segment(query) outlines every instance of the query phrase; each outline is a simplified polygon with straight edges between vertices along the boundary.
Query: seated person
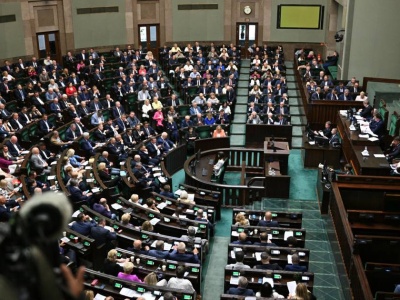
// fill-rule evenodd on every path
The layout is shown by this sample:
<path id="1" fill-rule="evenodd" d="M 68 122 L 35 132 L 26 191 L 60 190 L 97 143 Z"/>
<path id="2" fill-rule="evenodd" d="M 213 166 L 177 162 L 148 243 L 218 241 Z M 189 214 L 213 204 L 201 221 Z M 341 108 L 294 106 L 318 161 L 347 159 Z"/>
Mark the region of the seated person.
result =
<path id="1" fill-rule="evenodd" d="M 253 290 L 249 289 L 247 289 L 248 281 L 246 277 L 242 276 L 240 276 L 238 282 L 238 287 L 236 288 L 232 287 L 225 293 L 235 295 L 250 296 L 254 296 L 255 294 Z"/>
<path id="2" fill-rule="evenodd" d="M 238 240 L 232 242 L 232 244 L 246 245 L 250 245 L 252 244 L 250 240 L 249 242 L 247 239 L 247 234 L 243 232 L 241 232 L 240 234 L 239 232 Z"/>
<path id="3" fill-rule="evenodd" d="M 87 215 L 83 214 L 84 213 L 79 213 L 77 217 L 77 220 L 69 227 L 73 230 L 85 236 L 87 236 L 90 234 L 91 230 L 92 227 L 97 226 L 97 223 Z"/>
<path id="4" fill-rule="evenodd" d="M 389 162 L 392 163 L 392 160 L 400 157 L 400 137 L 398 136 L 396 136 L 391 143 L 389 148 L 386 151 L 386 157 Z"/>
<path id="5" fill-rule="evenodd" d="M 358 112 L 359 112 L 360 116 L 368 120 L 372 118 L 372 115 L 373 107 L 370 105 L 368 100 L 364 100 L 363 102 L 364 108 L 360 108 Z"/>
<path id="6" fill-rule="evenodd" d="M 261 255 L 261 264 L 255 265 L 254 267 L 255 269 L 272 270 L 282 270 L 282 268 L 276 263 L 270 263 L 270 261 L 271 257 L 269 256 L 267 252 L 262 252 Z"/>
<path id="7" fill-rule="evenodd" d="M 118 252 L 114 249 L 113 249 L 108 252 L 107 257 L 104 262 L 103 269 L 104 273 L 109 275 L 116 276 L 121 272 L 123 272 L 123 267 L 118 263 L 122 263 L 127 261 L 127 259 L 119 259 L 117 258 L 117 254 Z"/>
<path id="8" fill-rule="evenodd" d="M 314 131 L 315 136 L 316 135 L 320 135 L 325 137 L 330 138 L 332 134 L 331 131 L 331 122 L 329 121 L 328 120 L 325 124 L 325 128 L 322 130 L 318 131 Z"/>
<path id="9" fill-rule="evenodd" d="M 112 213 L 111 212 L 108 204 L 107 203 L 107 199 L 105 198 L 101 198 L 99 202 L 100 203 L 95 203 L 93 206 L 93 210 L 108 218 L 115 219 L 116 219 L 116 215 Z"/>
<path id="10" fill-rule="evenodd" d="M 235 222 L 236 221 L 234 225 L 237 226 L 250 226 L 250 222 L 249 221 L 245 216 L 246 215 L 242 213 L 238 213 L 235 218 Z"/>
<path id="11" fill-rule="evenodd" d="M 272 227 L 279 227 L 279 223 L 277 221 L 273 221 L 272 218 L 272 213 L 270 211 L 266 211 L 265 214 L 264 219 L 259 221 L 257 225 L 257 226 Z"/>
<path id="12" fill-rule="evenodd" d="M 161 190 L 160 195 L 170 198 L 175 198 L 175 196 L 171 191 L 171 186 L 168 184 L 167 184 L 162 187 L 161 186 Z"/>
<path id="13" fill-rule="evenodd" d="M 169 251 L 165 251 L 164 248 L 164 241 L 160 240 L 157 240 L 156 243 L 154 251 L 153 249 L 152 249 L 148 251 L 148 255 L 151 256 L 155 256 L 153 257 L 164 259 L 168 259 L 169 255 Z"/>
<path id="14" fill-rule="evenodd" d="M 292 257 L 292 264 L 289 264 L 285 266 L 284 270 L 287 271 L 305 272 L 307 272 L 307 267 L 305 266 L 300 266 L 299 264 L 300 260 L 298 255 L 297 254 L 293 254 Z"/>
<path id="15" fill-rule="evenodd" d="M 250 269 L 250 266 L 243 263 L 245 255 L 243 251 L 235 251 L 235 257 L 236 263 L 225 266 L 231 269 L 239 270 L 244 269 Z"/>
<path id="16" fill-rule="evenodd" d="M 192 285 L 191 281 L 188 281 L 190 280 L 184 278 L 184 275 L 186 271 L 185 266 L 181 265 L 177 267 L 176 272 L 176 277 L 171 277 L 168 282 L 167 287 L 168 288 L 177 289 L 186 291 L 190 292 L 194 292 L 195 291 Z"/>
<path id="17" fill-rule="evenodd" d="M 98 164 L 98 173 L 100 178 L 104 183 L 107 187 L 114 187 L 119 183 L 121 179 L 119 175 L 113 175 L 109 174 L 112 173 L 107 169 L 105 161 Z"/>
<path id="18" fill-rule="evenodd" d="M 105 247 L 105 249 L 110 250 L 114 248 L 115 248 L 115 242 L 117 237 L 115 232 L 113 228 L 106 229 L 105 227 L 106 223 L 105 219 L 99 219 L 98 222 L 98 226 L 94 227 L 91 228 L 90 237 L 94 239 L 96 244 L 97 248 Z"/>
<path id="19" fill-rule="evenodd" d="M 178 199 L 177 198 L 178 202 L 182 202 L 184 204 L 190 205 L 194 205 L 196 204 L 195 201 L 189 199 L 188 197 L 189 197 L 187 192 L 186 191 L 182 191 Z"/>
<path id="20" fill-rule="evenodd" d="M 183 262 L 199 264 L 200 262 L 198 255 L 198 251 L 195 247 L 192 254 L 186 253 L 186 247 L 185 243 L 181 242 L 176 246 L 174 246 L 174 250 L 170 253 L 169 258 L 171 260 L 172 260 Z"/>
<path id="21" fill-rule="evenodd" d="M 219 124 L 214 131 L 212 137 L 214 138 L 225 137 L 227 136 L 225 132 Z"/>
<path id="22" fill-rule="evenodd" d="M 255 242 L 254 245 L 265 246 L 276 246 L 276 244 L 275 244 L 270 241 L 268 237 L 268 233 L 266 232 L 261 232 L 259 238 L 260 238 L 260 242 Z"/>
<path id="23" fill-rule="evenodd" d="M 71 201 L 75 203 L 85 201 L 87 206 L 91 206 L 91 205 L 93 201 L 92 193 L 86 191 L 84 192 L 81 191 L 78 186 L 79 182 L 78 179 L 73 178 L 69 181 L 69 186 L 68 184 L 67 188 L 70 194 L 70 197 Z"/>
<path id="24" fill-rule="evenodd" d="M 135 240 L 133 243 L 133 247 L 128 247 L 127 250 L 128 251 L 140 254 L 144 254 L 147 255 L 150 248 L 147 246 L 145 246 L 143 250 L 142 245 L 142 241 L 140 240 Z"/>
<path id="25" fill-rule="evenodd" d="M 132 274 L 132 272 L 134 268 L 134 266 L 132 262 L 125 262 L 123 268 L 123 272 L 119 272 L 117 277 L 125 280 L 137 282 L 141 283 L 142 282 L 136 275 Z"/>
<path id="26" fill-rule="evenodd" d="M 384 133 L 385 130 L 384 125 L 381 114 L 377 113 L 376 113 L 371 121 L 369 125 L 369 129 L 371 130 L 373 134 L 376 134 L 380 139 Z"/>
<path id="27" fill-rule="evenodd" d="M 337 132 L 337 128 L 333 128 L 331 132 L 331 138 L 329 140 L 329 144 L 333 145 L 334 146 L 340 144 L 340 138 L 338 133 Z"/>

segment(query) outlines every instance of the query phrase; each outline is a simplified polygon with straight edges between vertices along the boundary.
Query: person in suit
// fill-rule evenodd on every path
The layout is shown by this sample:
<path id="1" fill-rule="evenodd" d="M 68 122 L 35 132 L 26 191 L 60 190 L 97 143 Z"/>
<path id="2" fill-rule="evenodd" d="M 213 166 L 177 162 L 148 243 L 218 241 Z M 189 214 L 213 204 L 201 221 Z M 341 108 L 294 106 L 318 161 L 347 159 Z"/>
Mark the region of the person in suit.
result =
<path id="1" fill-rule="evenodd" d="M 157 157 L 151 157 L 147 148 L 146 145 L 143 144 L 139 149 L 138 154 L 142 163 L 147 165 L 150 166 L 155 166 L 159 164 L 160 160 L 160 158 L 156 156 Z"/>
<path id="2" fill-rule="evenodd" d="M 197 115 L 199 112 L 201 115 L 202 111 L 200 107 L 199 108 L 197 102 L 193 102 L 191 107 L 190 108 L 190 115 Z"/>
<path id="3" fill-rule="evenodd" d="M 147 245 L 143 247 L 143 244 L 141 240 L 137 239 L 133 242 L 133 247 L 127 247 L 127 251 L 133 252 L 135 253 L 147 255 L 150 248 Z"/>
<path id="4" fill-rule="evenodd" d="M 77 179 L 71 178 L 70 183 L 67 187 L 68 190 L 70 194 L 70 198 L 73 203 L 76 203 L 84 201 L 86 202 L 86 205 L 91 206 L 91 205 L 93 201 L 92 193 L 88 192 L 83 192 L 79 189 L 78 185 L 79 183 Z"/>
<path id="5" fill-rule="evenodd" d="M 331 138 L 329 140 L 329 144 L 333 145 L 337 145 L 340 144 L 340 138 L 338 133 L 337 132 L 337 128 L 333 128 L 331 132 Z"/>
<path id="6" fill-rule="evenodd" d="M 266 232 L 261 232 L 259 236 L 260 240 L 260 242 L 255 242 L 254 245 L 263 246 L 267 246 L 272 247 L 270 246 L 275 246 L 277 245 L 273 243 L 269 240 L 268 235 L 268 233 Z"/>
<path id="7" fill-rule="evenodd" d="M 98 173 L 101 180 L 103 181 L 106 186 L 111 187 L 115 187 L 120 181 L 120 176 L 115 174 L 112 177 L 110 170 L 107 168 L 106 163 L 102 162 L 98 164 Z M 114 217 L 115 219 L 115 214 Z"/>
<path id="8" fill-rule="evenodd" d="M 152 249 L 148 251 L 148 255 L 151 256 L 162 259 L 168 259 L 169 257 L 169 251 L 164 251 L 164 241 L 160 240 L 157 240 L 155 245 L 155 249 L 154 250 Z"/>
<path id="9" fill-rule="evenodd" d="M 345 89 L 343 94 L 339 95 L 339 100 L 345 101 L 349 101 L 353 100 L 353 98 L 350 93 L 349 89 Z"/>
<path id="10" fill-rule="evenodd" d="M 105 219 L 99 219 L 98 222 L 98 226 L 93 227 L 91 228 L 90 237 L 94 239 L 95 239 L 95 243 L 97 247 L 101 247 L 103 244 L 107 250 L 107 251 L 112 249 L 115 248 L 115 241 L 117 237 L 115 232 L 113 228 L 107 229 L 104 228 L 106 224 L 106 223 Z"/>
<path id="11" fill-rule="evenodd" d="M 286 106 L 284 102 L 280 102 L 279 106 L 276 110 L 276 112 L 282 115 L 288 115 L 289 113 L 289 109 L 287 105 Z"/>
<path id="12" fill-rule="evenodd" d="M 20 130 L 24 127 L 19 119 L 19 117 L 18 113 L 12 113 L 12 116 L 10 120 L 9 119 L 9 124 L 11 127 L 12 131 L 16 132 L 16 131 Z"/>
<path id="13" fill-rule="evenodd" d="M 114 138 L 113 136 L 110 140 L 108 145 L 107 146 L 108 152 L 113 155 L 117 156 L 119 161 L 123 161 L 127 159 L 128 155 L 124 150 L 123 145 L 121 145 L 117 144 L 115 136 Z"/>
<path id="14" fill-rule="evenodd" d="M 99 145 L 93 142 L 89 139 L 90 136 L 88 132 L 84 132 L 83 135 L 83 139 L 80 145 L 81 149 L 85 151 L 86 151 L 86 155 L 87 157 L 94 156 L 95 154 L 95 150 L 98 146 Z"/>
<path id="15" fill-rule="evenodd" d="M 385 129 L 384 127 L 384 123 L 382 119 L 382 116 L 378 113 L 376 114 L 375 114 L 369 125 L 370 130 L 380 138 L 381 138 L 384 133 Z"/>
<path id="16" fill-rule="evenodd" d="M 167 106 L 171 106 L 175 107 L 181 105 L 181 102 L 180 101 L 175 94 L 172 94 L 170 99 L 168 100 L 167 101 Z"/>
<path id="17" fill-rule="evenodd" d="M 278 117 L 277 125 L 288 125 L 288 122 L 286 118 L 281 114 L 279 114 Z"/>
<path id="18" fill-rule="evenodd" d="M 216 118 L 216 124 L 228 124 L 230 123 L 230 119 L 228 114 L 225 113 L 224 109 L 222 109 L 219 111 L 219 115 Z"/>
<path id="19" fill-rule="evenodd" d="M 115 122 L 115 123 L 118 127 L 117 131 L 119 132 L 117 133 L 122 133 L 126 131 L 130 126 L 129 122 L 128 122 L 125 114 L 122 114 L 121 117 L 118 117 Z"/>
<path id="20" fill-rule="evenodd" d="M 232 242 L 232 244 L 246 245 L 250 245 L 252 244 L 250 240 L 249 242 L 247 239 L 247 234 L 243 232 L 241 232 L 240 234 L 239 232 L 238 240 Z"/>
<path id="21" fill-rule="evenodd" d="M 17 157 L 21 156 L 23 151 L 26 150 L 20 146 L 18 142 L 18 138 L 16 136 L 12 136 L 9 141 L 6 142 L 6 146 L 7 145 L 10 152 L 12 156 Z"/>
<path id="22" fill-rule="evenodd" d="M 369 104 L 369 100 L 364 100 L 363 103 L 364 107 L 360 109 L 359 108 L 359 112 L 360 116 L 368 120 L 372 118 L 372 115 L 373 107 Z"/>
<path id="23" fill-rule="evenodd" d="M 105 217 L 113 219 L 116 219 L 116 215 L 112 213 L 111 212 L 108 204 L 107 203 L 107 199 L 103 198 L 102 197 L 99 201 L 99 203 L 94 203 L 93 208 L 93 210 L 97 212 Z"/>
<path id="24" fill-rule="evenodd" d="M 154 129 L 150 126 L 148 122 L 145 122 L 143 126 L 142 130 L 144 134 L 145 139 L 150 138 L 148 137 L 152 136 L 156 135 L 156 133 Z"/>
<path id="25" fill-rule="evenodd" d="M 91 230 L 91 228 L 97 226 L 97 223 L 87 215 L 86 215 L 83 213 L 79 213 L 77 217 L 77 220 L 69 227 L 73 230 L 77 232 L 82 235 L 87 236 L 90 234 Z"/>
<path id="26" fill-rule="evenodd" d="M 242 276 L 240 276 L 238 282 L 238 287 L 236 288 L 232 287 L 228 289 L 227 294 L 237 295 L 246 296 L 255 296 L 255 294 L 253 290 L 249 289 L 247 289 L 248 281 L 246 277 Z"/>
<path id="27" fill-rule="evenodd" d="M 319 87 L 317 87 L 315 91 L 315 93 L 314 91 L 311 95 L 311 100 L 322 100 L 323 96 L 322 98 L 321 88 Z M 344 99 L 339 99 L 342 100 Z"/>
<path id="28" fill-rule="evenodd" d="M 66 131 L 65 133 L 65 137 L 67 141 L 73 141 L 80 136 L 80 132 L 79 134 L 76 129 L 76 125 L 72 123 Z"/>
<path id="29" fill-rule="evenodd" d="M 255 269 L 272 270 L 282 270 L 282 268 L 276 263 L 270 263 L 270 261 L 271 257 L 269 256 L 267 252 L 262 252 L 261 255 L 261 264 L 258 264 L 254 266 Z"/>
<path id="30" fill-rule="evenodd" d="M 285 266 L 284 270 L 286 271 L 303 272 L 307 272 L 307 267 L 305 266 L 300 266 L 299 264 L 300 260 L 298 254 L 293 254 L 292 257 L 292 264 L 289 264 Z"/>
<path id="31" fill-rule="evenodd" d="M 49 166 L 47 162 L 41 158 L 39 148 L 35 147 L 33 147 L 31 151 L 31 155 L 30 159 L 31 167 L 32 168 L 35 170 L 39 170 L 47 174 L 51 173 L 50 172 Z"/>
<path id="32" fill-rule="evenodd" d="M 95 97 L 90 104 L 90 108 L 91 112 L 97 112 L 98 110 L 102 110 L 103 108 L 102 104 L 101 103 L 97 97 Z"/>
<path id="33" fill-rule="evenodd" d="M 25 107 L 22 107 L 21 111 L 18 115 L 19 119 L 19 122 L 24 126 L 31 123 L 32 121 L 30 115 L 29 115 L 27 107 L 23 106 Z"/>
<path id="34" fill-rule="evenodd" d="M 8 222 L 12 216 L 12 214 L 18 210 L 20 206 L 19 205 L 23 200 L 22 198 L 18 198 L 15 200 L 7 200 L 5 196 L 1 195 L 0 198 L 0 222 Z"/>
<path id="35" fill-rule="evenodd" d="M 26 104 L 25 103 L 25 102 L 28 98 L 28 96 L 26 92 L 22 87 L 21 84 L 18 84 L 16 87 L 15 91 L 14 89 L 14 95 L 20 107 L 21 107 Z"/>
<path id="36" fill-rule="evenodd" d="M 257 226 L 270 227 L 279 227 L 279 223 L 277 221 L 273 221 L 272 218 L 272 213 L 270 211 L 266 211 L 268 212 L 265 212 L 264 219 L 259 221 L 257 225 Z"/>
<path id="37" fill-rule="evenodd" d="M 39 143 L 39 153 L 42 159 L 46 161 L 49 165 L 54 161 L 56 160 L 56 156 L 55 153 L 53 153 L 46 149 L 46 144 L 44 143 Z"/>
<path id="38" fill-rule="evenodd" d="M 395 136 L 389 148 L 386 151 L 386 157 L 389 162 L 392 163 L 392 160 L 399 157 L 400 155 L 400 138 L 399 136 Z"/>
<path id="39" fill-rule="evenodd" d="M 55 128 L 53 124 L 52 123 L 48 121 L 48 115 L 46 114 L 44 114 L 42 118 L 39 122 L 39 130 L 44 134 L 46 134 L 50 132 Z"/>
<path id="40" fill-rule="evenodd" d="M 331 122 L 329 121 L 328 120 L 325 124 L 325 128 L 322 130 L 318 131 L 314 131 L 315 136 L 316 135 L 320 135 L 324 136 L 328 138 L 331 138 L 332 133 L 331 130 L 332 132 L 331 126 Z"/>
<path id="41" fill-rule="evenodd" d="M 237 270 L 246 269 L 250 269 L 250 266 L 243 263 L 244 259 L 244 255 L 245 256 L 243 251 L 235 251 L 235 257 L 236 263 L 227 265 L 226 267 L 232 269 Z"/>
<path id="42" fill-rule="evenodd" d="M 255 110 L 251 112 L 247 121 L 248 124 L 261 124 L 263 123 L 259 116 L 258 115 L 256 111 L 257 110 Z M 253 104 L 254 106 L 254 103 Z"/>
<path id="43" fill-rule="evenodd" d="M 200 262 L 198 255 L 198 251 L 197 248 L 194 248 L 193 253 L 186 253 L 186 247 L 185 243 L 181 242 L 176 246 L 174 246 L 174 250 L 170 253 L 169 258 L 170 260 L 174 260 L 176 261 L 190 263 L 199 264 Z"/>
<path id="44" fill-rule="evenodd" d="M 166 132 L 162 132 L 161 136 L 159 137 L 157 141 L 157 145 L 161 145 L 160 151 L 161 150 L 163 153 L 167 153 L 175 148 L 175 146 L 173 142 L 169 139 L 168 138 L 168 133 Z"/>

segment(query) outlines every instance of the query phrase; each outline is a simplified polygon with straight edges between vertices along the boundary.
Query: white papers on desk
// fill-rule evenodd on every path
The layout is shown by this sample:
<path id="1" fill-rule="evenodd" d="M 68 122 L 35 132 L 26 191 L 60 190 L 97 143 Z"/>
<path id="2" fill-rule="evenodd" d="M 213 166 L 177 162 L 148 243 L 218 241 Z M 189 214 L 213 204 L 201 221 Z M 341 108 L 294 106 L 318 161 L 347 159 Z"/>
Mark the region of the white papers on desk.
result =
<path id="1" fill-rule="evenodd" d="M 345 116 L 347 116 L 347 110 L 339 110 L 340 115 Z"/>
<path id="2" fill-rule="evenodd" d="M 356 129 L 354 125 L 353 124 L 349 126 L 350 131 L 355 131 Z"/>
<path id="3" fill-rule="evenodd" d="M 369 135 L 367 134 L 359 134 L 359 138 L 369 138 Z"/>
<path id="4" fill-rule="evenodd" d="M 24 155 L 31 153 L 27 150 L 24 151 L 21 151 L 21 154 Z"/>
<path id="5" fill-rule="evenodd" d="M 118 262 L 116 263 L 122 267 L 124 266 L 125 262 Z"/>
<path id="6" fill-rule="evenodd" d="M 309 141 L 310 146 L 311 145 L 315 145 L 315 141 Z"/>
<path id="7" fill-rule="evenodd" d="M 105 300 L 106 298 L 107 297 L 97 293 L 94 299 L 95 300 Z"/>
<path id="8" fill-rule="evenodd" d="M 106 229 L 110 231 L 114 230 L 113 229 L 112 227 L 106 225 L 105 227 L 104 225 L 104 229 Z"/>
<path id="9" fill-rule="evenodd" d="M 83 162 L 80 164 L 84 166 L 88 165 L 89 162 L 87 161 Z"/>
<path id="10" fill-rule="evenodd" d="M 179 189 L 175 191 L 175 194 L 179 196 L 180 196 L 183 191 L 184 190 Z"/>
<path id="11" fill-rule="evenodd" d="M 261 261 L 261 256 L 262 252 L 255 252 L 254 255 L 255 253 L 255 257 L 257 261 Z"/>
<path id="12" fill-rule="evenodd" d="M 170 251 L 172 247 L 172 244 L 170 244 L 166 242 L 164 242 L 164 251 Z"/>
<path id="13" fill-rule="evenodd" d="M 380 139 L 376 137 L 371 137 L 369 138 L 368 139 L 368 140 L 374 142 L 374 141 L 378 141 Z"/>
<path id="14" fill-rule="evenodd" d="M 385 158 L 385 155 L 383 154 L 374 154 L 374 157 L 379 158 Z"/>
<path id="15" fill-rule="evenodd" d="M 292 264 L 292 255 L 288 254 L 287 256 L 288 264 Z"/>
<path id="16" fill-rule="evenodd" d="M 57 161 L 53 161 L 50 165 L 56 165 L 57 163 Z"/>
<path id="17" fill-rule="evenodd" d="M 188 200 L 194 201 L 194 198 L 195 194 L 188 194 Z"/>
<path id="18" fill-rule="evenodd" d="M 295 295 L 296 285 L 297 287 L 296 281 L 290 281 L 286 283 L 288 284 L 287 285 L 289 292 L 289 294 L 294 295 Z"/>
<path id="19" fill-rule="evenodd" d="M 91 166 L 87 166 L 86 165 L 85 170 L 92 170 L 92 167 Z"/>
<path id="20" fill-rule="evenodd" d="M 232 236 L 237 237 L 239 236 L 239 233 L 236 231 L 232 231 L 231 234 Z"/>
<path id="21" fill-rule="evenodd" d="M 190 273 L 186 271 L 184 274 L 184 277 L 187 277 L 189 274 Z"/>
<path id="22" fill-rule="evenodd" d="M 156 172 L 158 173 L 153 173 L 153 176 L 156 177 L 160 177 L 162 175 L 161 172 Z"/>
<path id="23" fill-rule="evenodd" d="M 369 156 L 369 154 L 368 150 L 365 150 L 361 152 L 362 156 L 366 156 L 365 157 Z"/>
<path id="24" fill-rule="evenodd" d="M 92 193 L 96 193 L 100 191 L 100 188 L 96 187 L 97 188 L 93 188 L 92 191 L 91 189 Z"/>
<path id="25" fill-rule="evenodd" d="M 153 167 L 152 170 L 153 172 L 160 171 L 161 171 L 161 168 L 159 167 Z"/>
<path id="26" fill-rule="evenodd" d="M 290 237 L 294 235 L 293 231 L 285 231 L 284 236 L 284 240 L 286 241 L 288 237 Z"/>
<path id="27" fill-rule="evenodd" d="M 90 183 L 94 182 L 94 179 L 93 178 L 90 178 L 86 179 L 87 184 L 88 183 Z"/>
<path id="28" fill-rule="evenodd" d="M 160 219 L 156 218 L 154 218 L 150 220 L 151 225 L 155 226 L 159 221 L 160 223 Z"/>
<path id="29" fill-rule="evenodd" d="M 159 204 L 158 203 L 157 208 L 160 210 L 164 209 L 167 205 L 167 203 L 165 202 L 163 202 Z"/>
<path id="30" fill-rule="evenodd" d="M 193 214 L 194 212 L 194 210 L 190 209 L 186 209 L 185 213 L 188 214 Z"/>
<path id="31" fill-rule="evenodd" d="M 179 215 L 179 219 L 187 219 L 186 215 Z"/>
<path id="32" fill-rule="evenodd" d="M 79 210 L 78 210 L 76 211 L 72 214 L 72 217 L 75 218 L 82 212 Z"/>
<path id="33" fill-rule="evenodd" d="M 51 180 L 55 179 L 56 176 L 47 176 L 47 180 Z"/>
<path id="34" fill-rule="evenodd" d="M 120 165 L 121 166 L 125 165 L 125 161 L 122 161 L 119 163 Z"/>
<path id="35" fill-rule="evenodd" d="M 353 116 L 357 119 L 355 120 L 363 120 L 363 117 L 359 115 L 357 115 Z"/>
<path id="36" fill-rule="evenodd" d="M 159 176 L 158 179 L 160 182 L 161 183 L 163 184 L 167 182 L 166 178 L 162 176 Z"/>
<path id="37" fill-rule="evenodd" d="M 113 203 L 112 205 L 111 203 L 111 207 L 116 210 L 118 210 L 124 207 L 122 206 L 121 205 L 117 203 Z"/>
<path id="38" fill-rule="evenodd" d="M 273 278 L 271 278 L 263 277 L 262 283 L 265 284 L 263 283 L 267 282 L 272 286 L 270 287 L 274 287 L 274 283 Z"/>
<path id="39" fill-rule="evenodd" d="M 272 234 L 268 234 L 268 239 L 271 240 L 272 240 Z"/>
<path id="40" fill-rule="evenodd" d="M 121 289 L 120 294 L 126 297 L 130 298 L 137 297 L 135 298 L 142 296 L 142 294 L 138 293 L 138 292 L 128 288 L 126 288 L 125 287 Z"/>
<path id="41" fill-rule="evenodd" d="M 154 300 L 157 298 L 150 292 L 146 292 L 142 294 L 141 297 L 142 297 L 146 300 Z"/>
<path id="42" fill-rule="evenodd" d="M 70 228 L 75 222 L 74 220 L 72 223 L 71 221 L 68 225 Z"/>
<path id="43" fill-rule="evenodd" d="M 391 169 L 396 170 L 397 168 L 397 164 L 390 164 Z"/>
<path id="44" fill-rule="evenodd" d="M 70 241 L 70 239 L 66 237 L 62 237 L 64 238 L 61 238 L 61 241 L 65 243 L 71 242 Z"/>
<path id="45" fill-rule="evenodd" d="M 230 284 L 234 285 L 238 285 L 239 277 L 235 277 L 231 276 L 230 280 Z"/>

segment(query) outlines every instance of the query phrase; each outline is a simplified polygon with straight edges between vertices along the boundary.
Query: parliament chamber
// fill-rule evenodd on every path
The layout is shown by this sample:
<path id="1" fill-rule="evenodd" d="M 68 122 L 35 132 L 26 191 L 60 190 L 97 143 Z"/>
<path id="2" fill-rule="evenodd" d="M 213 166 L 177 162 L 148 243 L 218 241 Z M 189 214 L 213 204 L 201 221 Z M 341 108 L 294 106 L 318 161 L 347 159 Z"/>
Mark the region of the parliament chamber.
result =
<path id="1" fill-rule="evenodd" d="M 368 39 L 368 32 L 377 36 L 376 43 L 383 42 L 380 30 L 398 22 L 394 13 L 400 6 L 393 1 L 382 7 L 370 0 L 306 0 L 302 1 L 224 0 L 207 1 L 165 0 L 96 1 L 60 0 L 54 1 L 12 0 L 0 3 L 0 59 L 0 249 L 4 254 L 0 279 L 1 299 L 117 299 L 212 300 L 216 299 L 389 300 L 400 299 L 399 221 L 400 217 L 400 135 L 398 57 L 390 51 L 399 46 L 396 37 L 385 38 L 386 46 L 378 52 Z M 373 17 L 375 12 L 388 18 L 375 27 L 362 23 L 364 16 Z"/>

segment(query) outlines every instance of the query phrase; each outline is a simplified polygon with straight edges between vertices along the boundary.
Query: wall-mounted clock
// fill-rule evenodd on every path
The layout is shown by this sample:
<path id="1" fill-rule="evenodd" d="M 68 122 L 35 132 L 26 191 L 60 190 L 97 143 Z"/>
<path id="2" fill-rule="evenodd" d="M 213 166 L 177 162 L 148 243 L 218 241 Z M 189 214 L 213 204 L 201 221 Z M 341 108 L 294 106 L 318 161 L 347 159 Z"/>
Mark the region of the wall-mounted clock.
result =
<path id="1" fill-rule="evenodd" d="M 243 11 L 244 11 L 245 14 L 248 15 L 252 12 L 252 10 L 250 6 L 245 6 Z"/>

